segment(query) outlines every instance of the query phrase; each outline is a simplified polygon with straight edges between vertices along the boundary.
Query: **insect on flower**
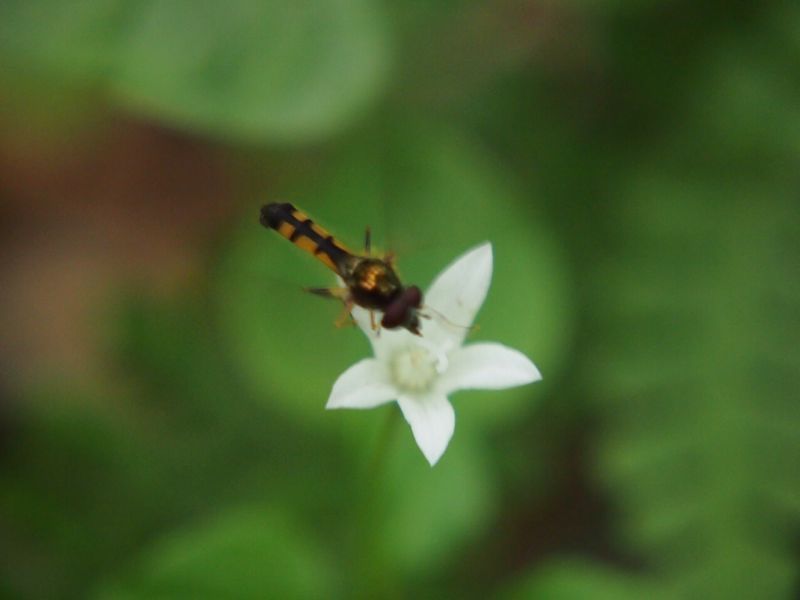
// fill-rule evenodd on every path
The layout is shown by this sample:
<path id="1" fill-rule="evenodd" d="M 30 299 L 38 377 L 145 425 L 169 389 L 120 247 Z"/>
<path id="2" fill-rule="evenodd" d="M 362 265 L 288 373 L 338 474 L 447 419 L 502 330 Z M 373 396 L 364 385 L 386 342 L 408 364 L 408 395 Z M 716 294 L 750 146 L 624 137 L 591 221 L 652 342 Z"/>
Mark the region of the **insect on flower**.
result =
<path id="1" fill-rule="evenodd" d="M 419 286 L 404 286 L 395 272 L 392 254 L 379 258 L 371 255 L 371 233 L 368 227 L 365 236 L 365 247 L 363 255 L 353 253 L 325 230 L 290 203 L 271 203 L 261 207 L 260 222 L 264 227 L 273 229 L 300 248 L 310 253 L 338 275 L 343 281 L 345 287 L 323 288 L 306 288 L 310 292 L 324 297 L 341 299 L 344 304 L 344 312 L 336 324 L 341 324 L 349 317 L 354 306 L 358 305 L 370 311 L 371 328 L 376 331 L 380 328 L 375 319 L 374 310 L 384 313 L 379 326 L 388 329 L 403 328 L 416 335 L 420 335 L 420 317 L 428 318 L 421 312 L 423 296 Z"/>
<path id="2" fill-rule="evenodd" d="M 375 357 L 360 360 L 347 369 L 334 383 L 326 407 L 330 409 L 368 409 L 396 401 L 410 426 L 416 442 L 429 463 L 433 466 L 441 457 L 453 436 L 455 425 L 455 413 L 448 397 L 461 389 L 484 389 L 497 390 L 527 384 L 542 379 L 536 366 L 521 352 L 497 342 L 465 343 L 466 328 L 441 327 L 438 320 L 432 322 L 424 338 L 413 336 L 402 330 L 388 331 L 379 337 L 371 327 L 365 310 L 355 305 L 352 315 L 370 341 Z M 488 293 L 493 269 L 493 246 L 487 242 L 470 250 L 455 260 L 438 275 L 425 293 L 429 301 L 466 323 L 472 323 Z"/>

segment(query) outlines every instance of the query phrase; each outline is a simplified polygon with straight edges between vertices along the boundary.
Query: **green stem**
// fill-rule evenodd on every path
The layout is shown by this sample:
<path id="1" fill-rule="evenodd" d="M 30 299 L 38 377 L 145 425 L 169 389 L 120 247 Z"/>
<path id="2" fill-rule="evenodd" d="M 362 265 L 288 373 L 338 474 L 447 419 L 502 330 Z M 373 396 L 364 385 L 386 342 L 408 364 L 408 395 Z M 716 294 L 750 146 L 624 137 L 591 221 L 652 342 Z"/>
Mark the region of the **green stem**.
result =
<path id="1" fill-rule="evenodd" d="M 368 497 L 374 494 L 377 487 L 377 483 L 380 479 L 381 471 L 385 466 L 389 452 L 389 448 L 395 432 L 400 421 L 400 412 L 394 406 L 385 420 L 377 441 L 375 450 L 366 473 L 367 476 L 366 487 L 369 491 L 364 495 Z"/>
<path id="2" fill-rule="evenodd" d="M 357 583 L 358 597 L 376 597 L 391 598 L 397 594 L 392 583 L 393 577 L 381 546 L 382 522 L 382 507 L 380 503 L 380 492 L 386 479 L 385 472 L 395 431 L 402 419 L 398 407 L 392 407 L 378 435 L 374 452 L 365 470 L 357 518 L 358 535 L 356 555 L 360 563 L 354 571 L 360 575 L 360 579 Z"/>

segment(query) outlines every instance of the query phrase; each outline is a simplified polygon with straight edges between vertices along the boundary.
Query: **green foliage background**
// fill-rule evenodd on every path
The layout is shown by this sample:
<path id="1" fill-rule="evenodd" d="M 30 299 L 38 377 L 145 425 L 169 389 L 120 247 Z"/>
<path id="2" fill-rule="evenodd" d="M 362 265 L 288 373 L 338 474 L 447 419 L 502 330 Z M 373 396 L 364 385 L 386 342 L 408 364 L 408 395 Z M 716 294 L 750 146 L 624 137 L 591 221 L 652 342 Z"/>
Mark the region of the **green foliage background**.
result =
<path id="1" fill-rule="evenodd" d="M 222 155 L 234 190 L 224 201 L 229 210 L 196 258 L 201 275 L 168 297 L 121 279 L 91 317 L 100 331 L 107 370 L 92 378 L 41 372 L 34 382 L 6 376 L 10 405 L 0 463 L 0 595 L 16 598 L 503 597 L 514 598 L 789 598 L 797 595 L 800 478 L 800 4 L 786 1 L 743 2 L 522 0 L 389 3 L 372 0 L 292 1 L 4 0 L 0 5 L 0 116 L 6 139 L 42 139 L 58 153 L 65 136 L 114 131 L 113 114 L 172 131 Z M 429 469 L 406 428 L 385 425 L 396 408 L 328 413 L 322 409 L 336 375 L 370 351 L 359 332 L 331 328 L 337 309 L 298 291 L 325 281 L 322 268 L 256 224 L 260 203 L 289 198 L 354 246 L 369 223 L 383 248 L 397 248 L 402 275 L 424 286 L 455 256 L 488 238 L 495 246 L 495 277 L 474 339 L 498 340 L 526 352 L 545 374 L 543 383 L 507 391 L 458 393 L 456 434 L 439 466 Z"/>

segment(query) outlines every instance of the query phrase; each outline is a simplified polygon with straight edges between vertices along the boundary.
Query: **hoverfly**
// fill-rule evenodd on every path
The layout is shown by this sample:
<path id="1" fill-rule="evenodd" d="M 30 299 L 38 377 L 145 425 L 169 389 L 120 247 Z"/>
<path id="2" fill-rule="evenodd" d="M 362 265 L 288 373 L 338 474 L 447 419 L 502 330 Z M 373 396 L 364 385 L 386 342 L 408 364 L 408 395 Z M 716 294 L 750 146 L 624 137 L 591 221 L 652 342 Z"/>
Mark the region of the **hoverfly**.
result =
<path id="1" fill-rule="evenodd" d="M 345 287 L 323 288 L 306 288 L 309 292 L 325 297 L 341 299 L 344 303 L 343 317 L 348 318 L 353 307 L 357 305 L 369 310 L 373 330 L 378 330 L 373 311 L 383 311 L 380 327 L 388 329 L 404 328 L 416 335 L 420 335 L 420 320 L 423 296 L 419 286 L 404 286 L 395 272 L 392 254 L 381 258 L 370 255 L 371 249 L 371 233 L 368 227 L 365 236 L 365 247 L 363 255 L 353 253 L 305 214 L 289 203 L 271 203 L 261 207 L 260 222 L 264 227 L 273 229 L 300 248 L 311 254 L 333 271 L 343 280 Z"/>

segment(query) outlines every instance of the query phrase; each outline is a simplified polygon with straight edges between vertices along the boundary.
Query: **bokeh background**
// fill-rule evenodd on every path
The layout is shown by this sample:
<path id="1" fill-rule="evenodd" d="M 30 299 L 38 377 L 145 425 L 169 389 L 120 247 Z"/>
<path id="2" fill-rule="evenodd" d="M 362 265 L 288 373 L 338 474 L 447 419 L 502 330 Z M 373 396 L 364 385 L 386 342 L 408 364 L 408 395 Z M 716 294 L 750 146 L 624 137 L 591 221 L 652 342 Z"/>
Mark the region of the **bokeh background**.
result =
<path id="1" fill-rule="evenodd" d="M 0 12 L 0 597 L 16 598 L 494 597 L 511 598 L 798 598 L 800 485 L 800 5 L 795 1 L 581 0 L 313 1 L 2 0 Z M 441 462 L 431 470 L 404 425 L 391 428 L 395 405 L 369 411 L 322 410 L 337 374 L 370 351 L 360 331 L 332 327 L 340 307 L 301 293 L 302 286 L 329 283 L 327 270 L 257 223 L 261 203 L 290 199 L 355 248 L 369 224 L 380 246 L 396 251 L 402 276 L 424 287 L 454 256 L 487 239 L 495 245 L 495 279 L 472 340 L 497 340 L 521 349 L 539 365 L 545 381 L 514 390 L 456 394 L 457 432 Z"/>

